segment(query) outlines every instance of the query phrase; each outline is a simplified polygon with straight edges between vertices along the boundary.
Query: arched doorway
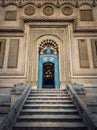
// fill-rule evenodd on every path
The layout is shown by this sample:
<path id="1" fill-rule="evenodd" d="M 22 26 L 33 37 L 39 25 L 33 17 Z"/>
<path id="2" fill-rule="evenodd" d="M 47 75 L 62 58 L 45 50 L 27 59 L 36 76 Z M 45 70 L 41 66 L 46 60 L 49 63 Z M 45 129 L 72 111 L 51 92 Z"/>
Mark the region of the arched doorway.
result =
<path id="1" fill-rule="evenodd" d="M 59 65 L 58 50 L 58 46 L 55 41 L 54 41 L 50 39 L 46 39 L 48 40 L 44 40 L 43 43 L 42 41 L 39 47 L 39 55 L 38 70 L 38 88 L 59 88 Z"/>
<path id="2" fill-rule="evenodd" d="M 55 74 L 54 63 L 50 62 L 45 62 L 43 65 L 43 77 L 42 75 L 43 79 L 43 85 L 42 83 L 43 88 L 55 88 Z"/>

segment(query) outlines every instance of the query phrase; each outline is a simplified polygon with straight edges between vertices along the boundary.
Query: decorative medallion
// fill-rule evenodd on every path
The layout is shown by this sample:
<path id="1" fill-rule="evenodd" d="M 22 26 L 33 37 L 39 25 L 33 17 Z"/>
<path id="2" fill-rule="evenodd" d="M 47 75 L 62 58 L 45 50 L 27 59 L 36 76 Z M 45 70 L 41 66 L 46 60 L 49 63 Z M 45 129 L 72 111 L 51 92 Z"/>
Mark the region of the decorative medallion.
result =
<path id="1" fill-rule="evenodd" d="M 5 20 L 11 20 L 9 21 L 13 20 L 12 21 L 16 20 L 17 12 L 16 10 L 6 10 L 5 15 Z"/>
<path id="2" fill-rule="evenodd" d="M 35 8 L 31 5 L 29 5 L 25 7 L 24 12 L 26 15 L 33 15 L 35 12 Z"/>
<path id="3" fill-rule="evenodd" d="M 71 15 L 73 13 L 73 9 L 69 6 L 64 6 L 62 9 L 62 13 L 65 15 Z"/>
<path id="4" fill-rule="evenodd" d="M 54 13 L 54 9 L 50 6 L 46 6 L 43 10 L 43 13 L 48 16 L 50 16 Z"/>

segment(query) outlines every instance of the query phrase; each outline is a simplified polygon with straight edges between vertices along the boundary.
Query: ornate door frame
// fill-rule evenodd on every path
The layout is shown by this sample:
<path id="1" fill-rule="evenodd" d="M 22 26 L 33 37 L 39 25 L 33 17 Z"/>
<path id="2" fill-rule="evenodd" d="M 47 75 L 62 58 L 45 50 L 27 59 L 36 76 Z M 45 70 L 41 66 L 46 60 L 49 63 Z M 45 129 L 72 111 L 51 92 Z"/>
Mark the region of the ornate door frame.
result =
<path id="1" fill-rule="evenodd" d="M 30 36 L 28 40 L 28 58 L 29 56 L 28 61 L 27 78 L 27 82 L 32 83 L 35 89 L 38 85 L 38 73 L 39 51 L 39 46 L 42 41 L 46 39 L 51 39 L 55 41 L 58 44 L 59 52 L 58 58 L 59 62 L 59 78 L 60 88 L 62 88 L 65 82 L 67 82 L 70 78 L 70 69 L 71 71 L 69 64 L 71 62 L 67 60 L 70 60 L 70 39 L 70 31 L 71 25 L 70 27 L 68 23 L 62 23 L 57 25 L 59 26 L 53 25 L 55 23 L 52 23 L 50 24 L 54 26 L 52 27 L 47 22 L 45 26 L 43 23 L 43 26 L 36 26 L 39 24 L 35 23 L 35 25 L 30 24 L 32 25 L 29 27 L 31 27 L 28 31 L 30 35 Z M 49 25 L 49 27 L 47 26 Z"/>

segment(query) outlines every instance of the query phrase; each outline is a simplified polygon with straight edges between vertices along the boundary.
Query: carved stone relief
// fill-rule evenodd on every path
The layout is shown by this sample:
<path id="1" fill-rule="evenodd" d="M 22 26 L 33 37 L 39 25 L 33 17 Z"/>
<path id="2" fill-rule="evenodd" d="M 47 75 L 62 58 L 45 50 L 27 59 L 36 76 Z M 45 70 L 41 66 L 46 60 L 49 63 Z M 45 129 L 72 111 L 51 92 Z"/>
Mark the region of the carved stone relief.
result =
<path id="1" fill-rule="evenodd" d="M 91 39 L 91 43 L 92 51 L 93 59 L 94 67 L 97 68 L 97 39 Z"/>
<path id="2" fill-rule="evenodd" d="M 43 9 L 43 13 L 48 16 L 53 15 L 54 11 L 53 7 L 49 6 L 47 6 Z"/>
<path id="3" fill-rule="evenodd" d="M 62 13 L 65 15 L 71 15 L 73 13 L 73 9 L 69 6 L 64 6 L 62 9 Z"/>
<path id="4" fill-rule="evenodd" d="M 45 39 L 47 40 L 43 40 L 40 45 L 39 49 L 39 53 L 42 54 L 58 54 L 58 46 L 56 42 L 51 39 Z"/>
<path id="5" fill-rule="evenodd" d="M 33 29 L 32 31 L 34 39 L 37 39 L 39 36 L 44 35 L 49 35 L 47 34 L 51 35 L 55 35 L 59 37 L 61 38 L 59 39 L 63 39 L 64 37 L 64 29 L 57 30 L 53 29 L 55 30 L 50 29 L 50 28 L 46 30 L 42 29 L 37 29 L 39 28 L 35 29 L 36 30 Z"/>
<path id="6" fill-rule="evenodd" d="M 8 68 L 16 68 L 17 67 L 18 59 L 18 55 L 19 43 L 19 39 L 11 39 L 10 42 L 9 50 L 8 63 Z"/>
<path id="7" fill-rule="evenodd" d="M 87 43 L 85 39 L 78 39 L 78 45 L 79 51 L 79 55 L 80 67 L 83 68 L 89 68 L 90 65 L 89 64 L 88 52 L 87 47 Z"/>
<path id="8" fill-rule="evenodd" d="M 34 6 L 30 5 L 29 5 L 25 7 L 24 12 L 26 15 L 33 15 L 35 13 L 35 9 Z"/>
<path id="9" fill-rule="evenodd" d="M 5 49 L 6 40 L 4 39 L 0 39 L 0 68 L 4 67 L 3 66 L 4 59 Z"/>
<path id="10" fill-rule="evenodd" d="M 15 10 L 6 10 L 5 15 L 5 20 L 9 20 L 12 21 L 10 20 L 15 21 L 17 16 L 17 11 Z"/>
<path id="11" fill-rule="evenodd" d="M 93 21 L 93 17 L 92 10 L 80 10 L 80 20 L 83 21 Z"/>

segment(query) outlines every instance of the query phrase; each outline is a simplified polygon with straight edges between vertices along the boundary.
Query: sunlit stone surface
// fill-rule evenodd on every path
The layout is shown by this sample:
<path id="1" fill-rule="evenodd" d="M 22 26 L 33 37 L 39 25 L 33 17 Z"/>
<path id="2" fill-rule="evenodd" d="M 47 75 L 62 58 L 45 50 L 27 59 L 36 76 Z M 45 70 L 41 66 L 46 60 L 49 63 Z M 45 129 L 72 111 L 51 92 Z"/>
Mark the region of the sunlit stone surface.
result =
<path id="1" fill-rule="evenodd" d="M 84 95 L 78 94 L 87 105 L 90 111 L 97 117 L 97 56 L 97 0 L 71 0 L 73 1 L 67 0 L 47 0 L 49 1 L 43 0 L 2 0 L 0 3 L 0 100 L 10 95 L 11 100 L 8 106 L 4 106 L 6 112 L 12 106 L 13 106 L 21 94 L 21 90 L 13 85 L 18 83 L 23 84 L 31 84 L 34 89 L 41 88 L 47 88 L 64 89 L 66 83 L 74 83 L 83 85 L 84 88 L 87 95 L 83 94 Z M 2 121 L 4 116 L 3 112 L 1 112 L 0 120 Z M 0 107 L 0 111 L 2 111 L 2 104 Z M 7 100 L 4 100 L 5 105 Z"/>

